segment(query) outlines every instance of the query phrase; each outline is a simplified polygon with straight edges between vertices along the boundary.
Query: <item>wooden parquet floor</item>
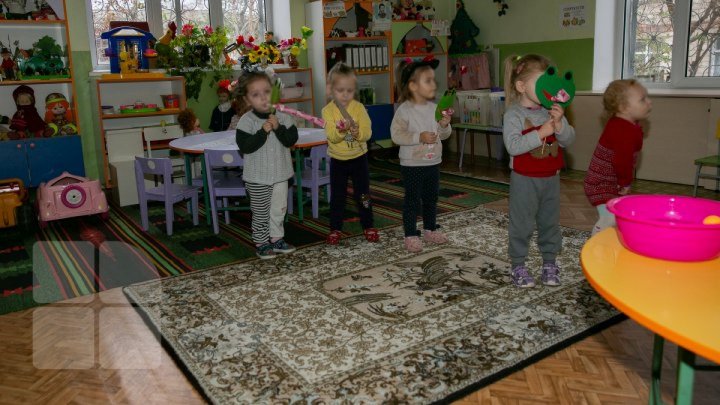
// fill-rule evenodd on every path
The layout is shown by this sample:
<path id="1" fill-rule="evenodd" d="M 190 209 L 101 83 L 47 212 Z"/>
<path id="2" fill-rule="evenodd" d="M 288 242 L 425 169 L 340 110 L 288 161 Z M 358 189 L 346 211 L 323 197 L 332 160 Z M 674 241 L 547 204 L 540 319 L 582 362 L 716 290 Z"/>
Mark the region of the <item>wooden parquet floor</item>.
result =
<path id="1" fill-rule="evenodd" d="M 148 329 L 133 308 L 129 307 L 120 289 L 113 289 L 91 297 L 82 297 L 64 302 L 0 316 L 0 404 L 34 403 L 39 404 L 199 404 L 205 401 Z M 639 404 L 648 402 L 650 364 L 652 353 L 652 334 L 631 320 L 627 320 L 582 340 L 457 401 L 458 405 L 495 404 Z M 584 199 L 581 182 L 576 179 L 562 180 L 561 223 L 565 226 L 590 230 L 596 219 L 594 210 Z M 720 404 L 720 373 L 700 373 L 696 374 L 694 404 Z M 472 164 L 466 160 L 465 170 L 473 175 L 507 181 L 507 168 L 479 158 Z M 674 389 L 674 369 L 676 350 L 672 344 L 666 344 L 663 368 L 663 400 L 672 401 Z M 490 209 L 507 210 L 507 200 L 489 204 Z M 453 161 L 447 161 L 445 169 L 455 171 L 458 165 Z M 68 331 L 83 338 L 69 340 Z"/>

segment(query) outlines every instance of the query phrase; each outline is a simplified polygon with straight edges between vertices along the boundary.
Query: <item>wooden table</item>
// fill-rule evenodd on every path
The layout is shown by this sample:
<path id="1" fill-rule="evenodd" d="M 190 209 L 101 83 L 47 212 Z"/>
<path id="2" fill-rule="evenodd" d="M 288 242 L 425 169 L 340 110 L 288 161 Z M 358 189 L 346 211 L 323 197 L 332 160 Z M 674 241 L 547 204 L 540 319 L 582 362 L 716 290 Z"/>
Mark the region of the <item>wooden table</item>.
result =
<path id="1" fill-rule="evenodd" d="M 463 130 L 462 135 L 457 136 L 457 148 L 459 155 L 459 166 L 460 170 L 462 167 L 466 137 L 468 130 L 486 134 L 486 143 L 488 151 L 488 157 L 492 158 L 492 152 L 490 136 L 493 135 L 498 135 L 502 136 L 503 132 L 502 127 L 495 127 L 464 123 L 451 123 L 453 130 Z M 474 137 L 471 137 L 471 157 L 474 157 Z M 502 157 L 502 154 L 498 155 Z"/>
<path id="2" fill-rule="evenodd" d="M 170 148 L 184 153 L 187 184 L 191 184 L 192 176 L 190 167 L 192 155 L 201 155 L 201 173 L 203 181 L 205 207 L 209 207 L 209 197 L 207 193 L 207 177 L 204 171 L 205 166 L 203 153 L 205 149 L 222 150 L 238 150 L 235 136 L 236 130 L 223 131 L 196 135 L 176 139 L 170 142 Z M 299 137 L 293 148 L 295 155 L 295 183 L 298 200 L 298 220 L 303 221 L 302 186 L 302 174 L 303 160 L 301 154 L 301 150 L 328 143 L 324 129 L 308 128 L 298 128 Z M 206 215 L 207 223 L 211 224 L 211 217 Z"/>
<path id="3" fill-rule="evenodd" d="M 720 258 L 703 262 L 676 262 L 654 259 L 633 253 L 621 245 L 615 228 L 610 228 L 592 237 L 581 250 L 581 262 L 586 278 L 596 291 L 614 306 L 637 322 L 655 333 L 650 403 L 660 403 L 660 376 L 664 338 L 678 344 L 678 357 L 676 403 L 689 405 L 692 401 L 692 389 L 695 370 L 720 371 L 720 366 L 695 366 L 695 356 L 699 355 L 720 364 Z"/>

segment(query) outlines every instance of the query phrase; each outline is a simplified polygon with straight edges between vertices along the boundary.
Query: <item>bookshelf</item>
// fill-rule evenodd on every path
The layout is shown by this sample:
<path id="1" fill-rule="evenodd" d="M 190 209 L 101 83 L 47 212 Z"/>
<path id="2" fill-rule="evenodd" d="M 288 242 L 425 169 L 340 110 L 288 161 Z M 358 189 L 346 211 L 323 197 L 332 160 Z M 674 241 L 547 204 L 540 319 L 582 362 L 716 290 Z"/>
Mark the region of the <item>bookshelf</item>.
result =
<path id="1" fill-rule="evenodd" d="M 79 124 L 75 83 L 69 31 L 64 1 L 53 2 L 54 19 L 50 19 L 39 10 L 28 14 L 28 19 L 19 20 L 5 19 L 0 20 L 0 40 L 3 48 L 8 48 L 18 68 L 13 77 L 4 77 L 0 82 L 0 115 L 11 119 L 18 110 L 13 97 L 13 92 L 21 85 L 29 86 L 33 90 L 34 105 L 41 118 L 45 119 L 46 97 L 58 99 L 55 95 L 61 94 L 68 103 L 73 116 L 71 121 L 76 127 L 76 134 L 64 135 L 44 133 L 40 135 L 26 133 L 22 134 L 10 130 L 8 123 L 0 125 L 0 178 L 20 178 L 27 187 L 33 187 L 56 177 L 65 171 L 81 176 L 85 176 L 81 138 L 82 130 Z M 44 37 L 51 37 L 63 51 L 61 56 L 41 55 L 30 56 L 28 51 Z"/>

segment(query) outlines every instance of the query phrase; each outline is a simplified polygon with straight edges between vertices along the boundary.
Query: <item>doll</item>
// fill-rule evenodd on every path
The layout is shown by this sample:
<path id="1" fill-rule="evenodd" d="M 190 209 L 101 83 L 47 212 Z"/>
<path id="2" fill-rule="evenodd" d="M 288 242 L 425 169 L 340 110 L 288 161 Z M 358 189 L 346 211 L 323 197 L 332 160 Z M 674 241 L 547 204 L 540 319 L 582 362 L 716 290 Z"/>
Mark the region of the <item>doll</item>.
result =
<path id="1" fill-rule="evenodd" d="M 20 139 L 30 137 L 38 137 L 42 136 L 46 129 L 46 125 L 42 118 L 38 113 L 35 104 L 34 90 L 27 85 L 20 85 L 13 92 L 13 96 L 17 109 L 11 120 L 10 129 L 13 131 L 8 135 L 10 139 Z"/>
<path id="2" fill-rule="evenodd" d="M 219 104 L 213 110 L 209 127 L 212 132 L 224 131 L 228 129 L 234 115 L 236 114 L 230 99 L 231 98 L 229 89 L 230 81 L 228 80 L 223 80 L 219 82 L 217 92 L 218 100 Z"/>
<path id="3" fill-rule="evenodd" d="M 2 62 L 1 66 L 2 70 L 5 80 L 16 80 L 16 75 L 17 65 L 13 59 L 10 50 L 6 48 L 2 48 L 0 52 L 0 56 L 2 57 Z"/>
<path id="4" fill-rule="evenodd" d="M 200 127 L 200 122 L 199 120 L 191 109 L 185 109 L 179 113 L 178 118 L 178 123 L 182 129 L 185 136 L 203 134 L 204 132 Z"/>
<path id="5" fill-rule="evenodd" d="M 73 117 L 69 103 L 63 94 L 59 93 L 50 93 L 45 100 L 46 104 L 45 121 L 48 125 L 48 132 L 50 136 L 59 135 L 72 135 L 77 133 L 77 127 L 72 123 Z"/>

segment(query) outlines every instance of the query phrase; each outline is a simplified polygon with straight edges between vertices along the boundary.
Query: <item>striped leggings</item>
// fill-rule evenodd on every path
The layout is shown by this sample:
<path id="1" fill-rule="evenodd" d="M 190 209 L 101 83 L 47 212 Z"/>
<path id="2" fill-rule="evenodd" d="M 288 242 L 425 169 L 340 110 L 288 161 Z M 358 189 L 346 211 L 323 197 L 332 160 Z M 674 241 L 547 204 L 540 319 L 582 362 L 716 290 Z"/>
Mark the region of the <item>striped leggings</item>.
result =
<path id="1" fill-rule="evenodd" d="M 270 185 L 251 183 L 245 183 L 246 190 L 250 199 L 250 206 L 252 214 L 251 228 L 252 230 L 252 240 L 257 245 L 268 243 L 271 238 L 279 239 L 284 237 L 284 222 L 287 206 L 288 182 L 284 181 Z"/>

